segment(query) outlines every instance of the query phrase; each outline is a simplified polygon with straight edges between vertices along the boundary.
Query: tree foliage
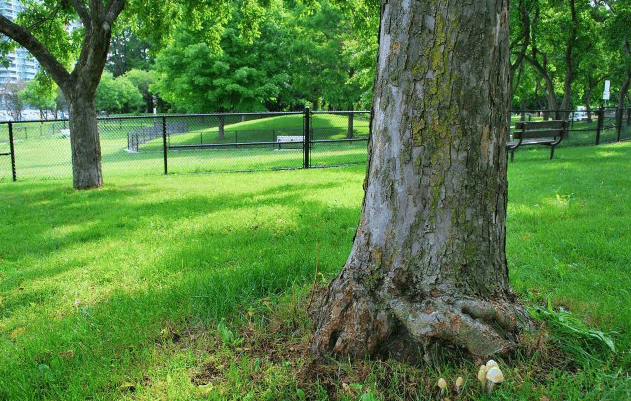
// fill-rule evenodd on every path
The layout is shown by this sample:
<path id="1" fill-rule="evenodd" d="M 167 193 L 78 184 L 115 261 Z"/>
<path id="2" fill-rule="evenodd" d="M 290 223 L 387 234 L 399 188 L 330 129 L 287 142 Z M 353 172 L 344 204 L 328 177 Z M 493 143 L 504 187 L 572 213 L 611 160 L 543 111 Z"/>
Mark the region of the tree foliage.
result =
<path id="1" fill-rule="evenodd" d="M 236 14 L 234 19 L 224 32 L 220 41 L 221 52 L 204 42 L 199 42 L 198 37 L 188 28 L 179 29 L 174 38 L 174 42 L 160 53 L 156 60 L 156 68 L 162 75 L 158 83 L 152 87 L 162 97 L 173 104 L 180 110 L 191 112 L 237 111 L 250 111 L 263 110 L 265 106 L 272 108 L 283 99 L 285 104 L 293 102 L 288 97 L 288 86 L 289 76 L 286 70 L 285 61 L 289 55 L 284 45 L 288 39 L 288 32 L 280 25 L 269 19 L 261 23 L 259 37 L 251 42 L 248 38 L 240 35 L 238 28 L 245 16 Z"/>
<path id="2" fill-rule="evenodd" d="M 111 72 L 107 71 L 103 73 L 97 92 L 95 103 L 97 111 L 114 112 L 125 112 L 136 111 L 144 105 L 144 101 L 142 96 L 138 89 L 130 79 L 126 76 L 114 77 Z"/>
<path id="3" fill-rule="evenodd" d="M 377 9 L 371 14 L 370 23 L 358 29 L 339 4 L 325 0 L 305 3 L 291 1 L 277 2 L 267 10 L 259 26 L 259 36 L 246 37 L 240 33 L 240 27 L 251 18 L 238 9 L 233 10 L 232 21 L 222 36 L 219 50 L 200 41 L 196 31 L 186 27 L 179 29 L 172 44 L 158 54 L 156 68 L 163 76 L 153 88 L 163 97 L 174 104 L 178 110 L 189 111 L 248 110 L 275 110 L 292 109 L 307 104 L 335 109 L 349 109 L 369 106 L 374 78 L 374 61 L 376 53 Z"/>
<path id="4" fill-rule="evenodd" d="M 612 92 L 612 101 L 624 95 L 625 72 L 623 67 L 625 58 L 624 43 L 629 31 L 631 16 L 627 0 L 601 1 L 577 0 L 564 1 L 548 0 L 513 0 L 511 10 L 511 42 L 513 73 L 513 107 L 536 107 L 553 111 L 574 108 L 579 105 L 595 107 L 601 105 L 601 98 L 593 93 L 602 93 L 604 80 L 610 80 L 613 88 L 620 89 Z"/>
<path id="5" fill-rule="evenodd" d="M 21 90 L 19 94 L 24 103 L 29 106 L 38 109 L 42 118 L 45 118 L 49 111 L 54 111 L 56 107 L 57 86 L 47 74 L 43 73 L 39 73 L 35 79 L 24 82 L 24 89 Z"/>
<path id="6" fill-rule="evenodd" d="M 24 88 L 24 82 L 20 80 L 15 82 L 6 82 L 2 84 L 2 90 L 5 106 L 9 114 L 13 120 L 18 121 L 22 119 L 22 112 L 25 105 L 20 93 Z"/>

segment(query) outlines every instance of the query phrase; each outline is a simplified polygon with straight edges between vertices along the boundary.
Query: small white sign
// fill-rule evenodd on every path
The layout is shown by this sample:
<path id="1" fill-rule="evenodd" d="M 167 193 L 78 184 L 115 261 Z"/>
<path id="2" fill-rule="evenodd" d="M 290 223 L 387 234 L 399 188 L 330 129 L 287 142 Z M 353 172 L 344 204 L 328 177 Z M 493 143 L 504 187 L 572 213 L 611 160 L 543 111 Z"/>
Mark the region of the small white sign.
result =
<path id="1" fill-rule="evenodd" d="M 610 82 L 609 80 L 605 80 L 605 86 L 603 96 L 603 100 L 609 100 L 610 98 Z"/>

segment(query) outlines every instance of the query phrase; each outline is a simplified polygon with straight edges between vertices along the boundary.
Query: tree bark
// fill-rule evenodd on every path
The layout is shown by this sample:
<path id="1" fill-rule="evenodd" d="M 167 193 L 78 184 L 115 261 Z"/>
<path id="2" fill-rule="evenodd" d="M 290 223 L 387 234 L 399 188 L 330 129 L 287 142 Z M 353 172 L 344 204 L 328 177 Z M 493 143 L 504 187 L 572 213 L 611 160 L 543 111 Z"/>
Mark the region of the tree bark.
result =
<path id="1" fill-rule="evenodd" d="M 516 345 L 518 332 L 531 324 L 528 315 L 518 303 L 510 287 L 505 252 L 505 225 L 507 194 L 506 165 L 506 141 L 510 103 L 508 27 L 508 0 L 463 3 L 436 1 L 383 0 L 369 155 L 362 214 L 351 253 L 341 273 L 333 280 L 313 311 L 315 338 L 311 349 L 317 354 L 358 357 L 369 355 L 390 357 L 416 362 L 451 349 L 479 356 L 508 352 Z"/>
<path id="2" fill-rule="evenodd" d="M 111 26 L 125 7 L 126 0 L 112 0 L 106 3 L 99 0 L 90 0 L 87 5 L 80 0 L 68 0 L 77 13 L 85 29 L 85 33 L 81 48 L 81 52 L 72 72 L 68 72 L 62 63 L 26 28 L 16 24 L 5 17 L 0 15 L 0 33 L 4 34 L 28 50 L 55 81 L 69 102 L 71 147 L 73 158 L 73 184 L 76 189 L 98 188 L 102 185 L 101 154 L 94 101 L 97 89 L 107 57 L 111 36 Z M 54 17 L 54 11 L 50 17 Z"/>
<path id="3" fill-rule="evenodd" d="M 623 121 L 624 106 L 624 102 L 631 84 L 631 62 L 627 68 L 625 79 L 622 84 L 619 91 L 618 100 L 615 119 L 616 123 L 616 127 L 618 134 L 618 139 L 620 139 L 620 135 L 622 127 Z M 624 55 L 627 60 L 631 60 L 631 44 L 629 39 L 625 37 L 623 48 Z"/>
<path id="4" fill-rule="evenodd" d="M 91 99 L 79 93 L 74 96 L 68 97 L 69 101 L 69 127 L 71 135 L 71 142 L 73 173 L 73 183 L 75 189 L 99 188 L 102 184 L 101 152 L 98 128 L 97 116 L 93 98 Z"/>

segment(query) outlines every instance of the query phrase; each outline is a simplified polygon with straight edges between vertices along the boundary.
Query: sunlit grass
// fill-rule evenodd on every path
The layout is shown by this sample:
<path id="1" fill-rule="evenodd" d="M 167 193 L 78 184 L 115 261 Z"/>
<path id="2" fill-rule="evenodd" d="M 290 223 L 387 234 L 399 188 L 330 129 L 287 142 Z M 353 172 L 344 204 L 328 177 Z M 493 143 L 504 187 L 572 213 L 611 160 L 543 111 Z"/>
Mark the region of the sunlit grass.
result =
<path id="1" fill-rule="evenodd" d="M 168 399 L 337 399 L 440 399 L 434 383 L 440 375 L 448 378 L 451 399 L 623 399 L 631 395 L 630 321 L 631 235 L 628 224 L 631 213 L 630 185 L 631 143 L 594 148 L 563 149 L 550 161 L 547 150 L 523 150 L 509 168 L 509 199 L 507 225 L 507 255 L 512 284 L 528 307 L 550 306 L 554 314 L 561 307 L 579 320 L 578 330 L 604 333 L 614 340 L 616 352 L 602 355 L 574 361 L 548 355 L 552 346 L 574 348 L 580 341 L 552 328 L 555 320 L 549 321 L 548 336 L 529 339 L 521 357 L 503 362 L 507 380 L 489 397 L 479 390 L 472 365 L 417 368 L 390 362 L 345 362 L 329 367 L 311 367 L 308 346 L 311 327 L 305 309 L 317 264 L 326 281 L 337 273 L 347 258 L 360 213 L 364 167 L 227 174 L 128 177 L 112 174 L 100 190 L 76 192 L 68 181 L 40 181 L 2 182 L 0 189 L 0 339 L 0 399 L 129 400 Z M 467 380 L 461 396 L 456 398 L 453 383 L 460 374 Z M 549 319 L 566 319 L 562 312 Z"/>

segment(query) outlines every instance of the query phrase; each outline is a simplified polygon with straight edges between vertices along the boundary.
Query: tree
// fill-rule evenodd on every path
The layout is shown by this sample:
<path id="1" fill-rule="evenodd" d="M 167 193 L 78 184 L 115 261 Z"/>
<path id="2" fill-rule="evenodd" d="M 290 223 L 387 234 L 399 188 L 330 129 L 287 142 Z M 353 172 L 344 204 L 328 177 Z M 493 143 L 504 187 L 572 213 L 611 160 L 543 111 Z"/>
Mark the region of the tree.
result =
<path id="1" fill-rule="evenodd" d="M 620 85 L 619 89 L 616 116 L 616 124 L 619 130 L 622 125 L 624 103 L 631 85 L 631 34 L 628 29 L 631 23 L 631 1 L 627 0 L 611 0 L 609 1 L 603 1 L 611 15 L 608 19 L 606 26 L 607 37 L 607 41 L 614 52 L 619 54 L 615 68 L 618 73 Z"/>
<path id="2" fill-rule="evenodd" d="M 52 81 L 48 75 L 39 73 L 37 77 L 24 83 L 24 88 L 20 93 L 20 97 L 24 103 L 39 110 L 40 112 L 40 118 L 45 118 L 48 112 L 55 110 L 55 99 L 57 96 L 57 86 Z"/>
<path id="3" fill-rule="evenodd" d="M 150 86 L 156 82 L 158 77 L 157 73 L 154 71 L 148 71 L 133 69 L 126 72 L 123 76 L 131 82 L 138 90 L 142 96 L 145 104 L 145 108 L 146 112 L 152 112 L 154 105 L 154 94 L 150 90 Z"/>
<path id="4" fill-rule="evenodd" d="M 18 121 L 22 119 L 22 112 L 24 109 L 24 102 L 21 96 L 20 97 L 20 93 L 24 88 L 24 82 L 21 80 L 14 82 L 6 82 L 2 84 L 1 92 L 3 96 L 4 104 L 9 114 L 13 120 Z"/>
<path id="5" fill-rule="evenodd" d="M 508 1 L 466 2 L 430 2 L 391 0 L 383 1 L 368 164 L 362 213 L 351 253 L 342 271 L 330 284 L 313 313 L 316 331 L 312 348 L 316 353 L 353 356 L 382 355 L 415 361 L 455 349 L 479 356 L 508 352 L 516 345 L 518 332 L 531 326 L 528 314 L 519 304 L 510 286 L 505 251 L 505 224 L 507 199 L 506 150 L 510 97 L 509 82 Z"/>
<path id="6" fill-rule="evenodd" d="M 106 65 L 106 69 L 113 73 L 114 77 L 122 75 L 131 70 L 149 70 L 153 66 L 154 58 L 150 52 L 152 45 L 150 41 L 139 39 L 135 33 L 128 28 L 124 28 L 119 32 L 114 34 L 111 41 L 110 51 Z"/>
<path id="7" fill-rule="evenodd" d="M 209 0 L 181 0 L 177 2 L 150 0 L 44 0 L 25 2 L 25 9 L 14 22 L 0 15 L 0 32 L 26 49 L 34 56 L 62 90 L 69 105 L 69 121 L 71 141 L 74 186 L 77 190 L 102 186 L 101 152 L 94 101 L 99 83 L 107 58 L 113 26 L 120 16 L 124 26 L 131 26 L 141 36 L 150 37 L 158 47 L 167 39 L 173 26 L 184 19 L 194 28 L 199 27 L 201 21 L 214 21 L 213 29 L 207 31 L 203 37 L 208 40 L 216 40 L 227 20 L 232 3 L 228 0 L 213 1 Z M 247 28 L 256 31 L 261 7 L 258 2 L 245 0 L 239 3 L 250 12 Z M 72 30 L 65 30 L 78 19 L 83 28 Z M 1 50 L 6 51 L 6 46 L 0 46 Z"/>
<path id="8" fill-rule="evenodd" d="M 294 103 L 290 93 L 290 78 L 287 72 L 287 60 L 291 57 L 286 45 L 290 38 L 283 26 L 275 21 L 275 10 L 269 10 L 267 14 L 269 18 L 262 22 L 260 28 L 260 36 L 251 40 L 239 34 L 238 26 L 244 17 L 235 11 L 235 16 L 223 33 L 220 43 L 221 49 L 216 49 L 204 42 L 200 42 L 198 36 L 185 27 L 181 29 L 175 34 L 173 43 L 158 54 L 156 61 L 156 69 L 163 76 L 151 89 L 181 110 L 198 113 L 214 111 L 250 111 L 265 110 L 266 106 L 281 108 Z"/>
<path id="9" fill-rule="evenodd" d="M 114 78 L 111 72 L 107 71 L 103 73 L 97 91 L 95 102 L 95 106 L 98 111 L 113 112 L 124 112 L 135 111 L 144 104 L 143 97 L 135 85 L 125 76 L 121 76 Z"/>

